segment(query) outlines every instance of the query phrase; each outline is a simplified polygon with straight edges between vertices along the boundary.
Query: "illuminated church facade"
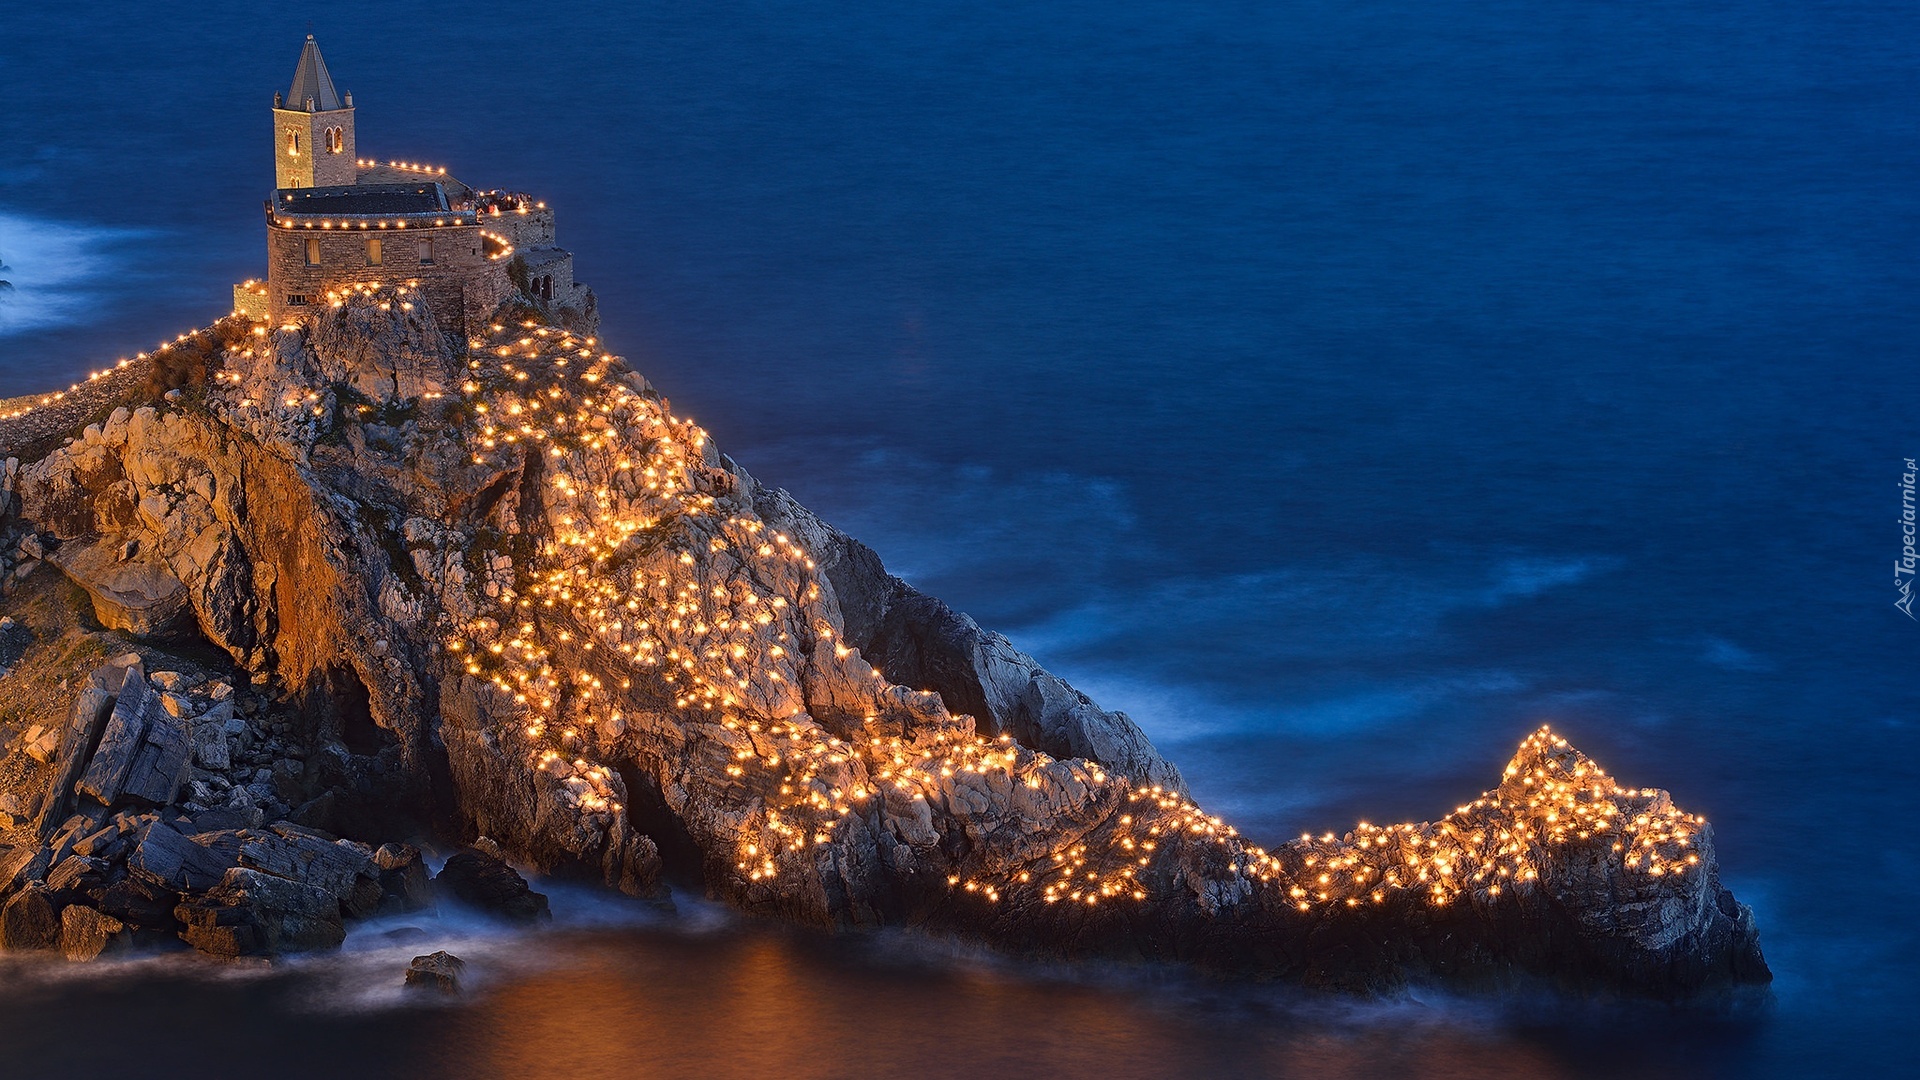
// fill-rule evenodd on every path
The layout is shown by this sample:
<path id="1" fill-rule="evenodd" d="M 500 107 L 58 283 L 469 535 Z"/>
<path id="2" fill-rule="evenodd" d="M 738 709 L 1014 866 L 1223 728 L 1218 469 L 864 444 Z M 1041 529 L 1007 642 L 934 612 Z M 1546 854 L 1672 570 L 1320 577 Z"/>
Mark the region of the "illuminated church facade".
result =
<path id="1" fill-rule="evenodd" d="M 275 325 L 296 323 L 329 305 L 329 294 L 351 285 L 415 285 L 425 295 L 443 331 L 466 336 L 469 323 L 484 319 L 502 302 L 516 297 L 539 308 L 560 325 L 590 330 L 597 321 L 593 294 L 573 278 L 573 255 L 555 244 L 554 211 L 523 192 L 475 189 L 450 176 L 445 168 L 357 157 L 354 96 L 338 92 L 314 37 L 308 34 L 288 92 L 275 94 L 272 112 L 275 190 L 265 206 L 268 258 L 267 278 L 234 286 L 235 312 Z"/>

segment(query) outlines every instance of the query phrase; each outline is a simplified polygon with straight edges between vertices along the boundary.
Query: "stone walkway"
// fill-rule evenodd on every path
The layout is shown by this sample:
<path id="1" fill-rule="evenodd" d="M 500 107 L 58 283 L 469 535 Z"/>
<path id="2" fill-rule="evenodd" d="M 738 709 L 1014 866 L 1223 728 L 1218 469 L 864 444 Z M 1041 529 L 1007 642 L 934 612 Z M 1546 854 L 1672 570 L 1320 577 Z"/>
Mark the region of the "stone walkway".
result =
<path id="1" fill-rule="evenodd" d="M 100 421 L 115 407 L 141 395 L 153 363 L 151 358 L 136 358 L 125 367 L 111 369 L 97 379 L 84 380 L 49 404 L 41 404 L 51 393 L 0 400 L 0 418 L 29 407 L 25 414 L 0 420 L 0 460 L 16 456 L 24 461 L 37 460 L 60 441 L 79 433 L 87 424 Z"/>

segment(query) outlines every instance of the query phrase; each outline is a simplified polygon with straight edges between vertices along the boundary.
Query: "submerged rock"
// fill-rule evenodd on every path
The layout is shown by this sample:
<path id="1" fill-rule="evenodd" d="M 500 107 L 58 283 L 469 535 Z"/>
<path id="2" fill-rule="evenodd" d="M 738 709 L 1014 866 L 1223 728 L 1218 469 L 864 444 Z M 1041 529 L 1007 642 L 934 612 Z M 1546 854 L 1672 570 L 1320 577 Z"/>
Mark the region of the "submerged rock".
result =
<path id="1" fill-rule="evenodd" d="M 443 950 L 426 955 L 415 957 L 411 962 L 405 976 L 405 985 L 410 988 L 436 991 L 447 994 L 459 993 L 466 965 L 463 960 Z"/>

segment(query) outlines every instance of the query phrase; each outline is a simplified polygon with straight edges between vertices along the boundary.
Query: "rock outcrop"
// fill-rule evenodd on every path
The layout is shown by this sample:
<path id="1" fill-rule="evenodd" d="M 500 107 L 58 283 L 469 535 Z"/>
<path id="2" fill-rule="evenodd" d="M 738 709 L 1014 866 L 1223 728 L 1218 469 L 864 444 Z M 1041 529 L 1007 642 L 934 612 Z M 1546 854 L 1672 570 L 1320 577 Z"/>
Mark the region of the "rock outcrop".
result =
<path id="1" fill-rule="evenodd" d="M 50 909 L 80 903 L 133 929 L 165 929 L 220 955 L 328 946 L 348 918 L 427 900 L 418 861 L 392 839 L 488 837 L 518 865 L 657 898 L 676 872 L 742 909 L 822 926 L 916 925 L 977 936 L 1013 949 L 1167 959 L 1354 989 L 1535 973 L 1574 983 L 1666 995 L 1767 978 L 1750 913 L 1719 885 L 1710 828 L 1657 792 L 1623 787 L 1548 731 L 1528 736 L 1496 789 L 1442 819 L 1259 848 L 1188 801 L 1181 777 L 1126 715 L 1104 711 L 1007 642 L 887 573 L 874 553 L 755 480 L 598 342 L 507 311 L 455 356 L 408 289 L 364 290 L 343 297 L 310 325 L 234 336 L 203 400 L 124 411 L 16 473 L 18 522 L 87 593 L 101 623 L 159 639 L 183 623 L 229 655 L 285 716 L 262 730 L 215 695 L 165 689 L 131 665 L 79 693 L 58 751 L 36 773 L 39 828 L 1 864 L 31 938 Z M 535 918 L 545 902 L 489 850 L 450 858 L 438 891 Z"/>
<path id="2" fill-rule="evenodd" d="M 436 889 L 475 909 L 514 922 L 528 923 L 551 918 L 548 897 L 531 889 L 524 878 L 500 858 L 471 847 L 451 856 L 434 882 Z"/>
<path id="3" fill-rule="evenodd" d="M 154 637 L 180 628 L 188 609 L 186 588 L 163 561 L 128 544 L 90 543 L 81 542 L 63 546 L 51 561 L 88 592 L 96 616 L 103 625 L 143 637 Z"/>
<path id="4" fill-rule="evenodd" d="M 50 891 L 43 883 L 33 882 L 15 892 L 0 908 L 0 948 L 12 950 L 50 950 L 58 947 L 61 933 L 60 915 L 49 895 Z"/>
<path id="5" fill-rule="evenodd" d="M 430 990 L 446 994 L 459 993 L 466 965 L 460 958 L 442 950 L 413 958 L 405 975 L 404 985 L 415 990 Z"/>
<path id="6" fill-rule="evenodd" d="M 164 670 L 148 674 L 141 656 L 132 652 L 108 661 L 87 677 L 53 752 L 13 792 L 43 807 L 36 817 L 18 816 L 0 838 L 7 846 L 0 867 L 0 892 L 12 892 L 0 932 L 8 948 L 59 948 L 71 959 L 89 959 L 137 941 L 180 939 L 217 956 L 265 955 L 337 946 L 347 920 L 431 906 L 431 887 L 418 849 L 398 843 L 374 849 L 289 820 L 302 815 L 289 804 L 301 801 L 304 746 L 255 696 L 237 693 L 230 683 Z"/>
<path id="7" fill-rule="evenodd" d="M 122 951 L 131 946 L 131 935 L 125 923 L 120 920 L 80 904 L 73 904 L 63 909 L 60 948 L 69 961 L 86 961 L 96 959 L 105 953 Z"/>

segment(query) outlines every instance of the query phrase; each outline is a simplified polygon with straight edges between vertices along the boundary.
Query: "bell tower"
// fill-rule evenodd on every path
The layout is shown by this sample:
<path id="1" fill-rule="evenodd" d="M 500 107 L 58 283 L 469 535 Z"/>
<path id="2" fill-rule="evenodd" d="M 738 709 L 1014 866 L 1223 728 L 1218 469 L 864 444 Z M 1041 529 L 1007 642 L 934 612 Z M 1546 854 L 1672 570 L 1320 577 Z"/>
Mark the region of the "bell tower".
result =
<path id="1" fill-rule="evenodd" d="M 312 33 L 307 35 L 289 91 L 284 96 L 276 93 L 273 112 L 274 134 L 275 187 L 279 189 L 354 185 L 357 179 L 352 94 L 338 94 Z"/>

